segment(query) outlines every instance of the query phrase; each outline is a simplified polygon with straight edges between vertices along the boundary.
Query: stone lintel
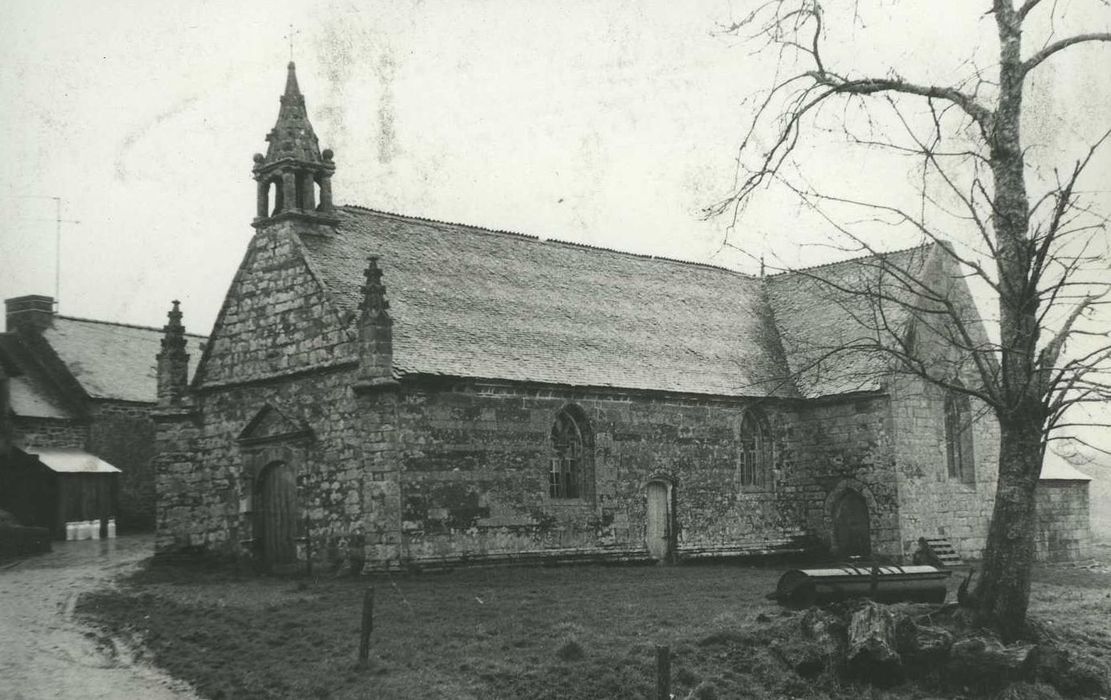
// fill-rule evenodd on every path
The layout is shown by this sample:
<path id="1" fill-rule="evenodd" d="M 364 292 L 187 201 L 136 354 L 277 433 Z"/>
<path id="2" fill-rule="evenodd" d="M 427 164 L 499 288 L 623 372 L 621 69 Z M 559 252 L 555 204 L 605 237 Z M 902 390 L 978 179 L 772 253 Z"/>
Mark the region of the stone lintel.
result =
<path id="1" fill-rule="evenodd" d="M 361 395 L 378 392 L 395 391 L 400 388 L 400 383 L 391 377 L 372 377 L 370 378 L 362 378 L 352 384 L 352 388 L 357 395 Z"/>

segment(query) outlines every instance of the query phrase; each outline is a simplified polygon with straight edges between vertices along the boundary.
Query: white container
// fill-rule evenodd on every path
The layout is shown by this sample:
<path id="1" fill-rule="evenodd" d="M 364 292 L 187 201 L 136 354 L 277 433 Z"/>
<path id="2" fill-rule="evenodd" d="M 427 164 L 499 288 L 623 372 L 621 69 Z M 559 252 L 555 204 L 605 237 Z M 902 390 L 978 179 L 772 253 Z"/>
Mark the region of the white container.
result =
<path id="1" fill-rule="evenodd" d="M 115 518 L 110 518 L 108 521 L 107 531 L 107 535 L 109 539 L 116 539 L 116 523 Z"/>
<path id="2" fill-rule="evenodd" d="M 90 522 L 91 527 L 90 538 L 94 540 L 100 540 L 100 519 L 96 519 Z"/>
<path id="3" fill-rule="evenodd" d="M 78 533 L 77 540 L 87 540 L 91 538 L 91 521 L 80 521 L 78 527 Z"/>
<path id="4" fill-rule="evenodd" d="M 77 535 L 78 525 L 75 521 L 65 522 L 66 538 L 67 541 L 72 541 L 77 539 Z"/>

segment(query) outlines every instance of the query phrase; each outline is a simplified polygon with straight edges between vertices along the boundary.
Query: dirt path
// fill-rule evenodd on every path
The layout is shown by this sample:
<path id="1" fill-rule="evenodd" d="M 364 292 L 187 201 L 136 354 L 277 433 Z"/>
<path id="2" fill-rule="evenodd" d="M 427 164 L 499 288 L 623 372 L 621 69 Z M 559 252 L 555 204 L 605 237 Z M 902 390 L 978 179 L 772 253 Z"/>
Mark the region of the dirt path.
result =
<path id="1" fill-rule="evenodd" d="M 107 541 L 55 542 L 54 552 L 0 567 L 0 698 L 16 700 L 60 699 L 107 700 L 139 698 L 152 700 L 196 698 L 188 686 L 137 660 L 126 646 L 76 621 L 72 614 L 78 595 L 109 584 L 110 580 L 151 554 L 152 538 L 140 536 Z"/>

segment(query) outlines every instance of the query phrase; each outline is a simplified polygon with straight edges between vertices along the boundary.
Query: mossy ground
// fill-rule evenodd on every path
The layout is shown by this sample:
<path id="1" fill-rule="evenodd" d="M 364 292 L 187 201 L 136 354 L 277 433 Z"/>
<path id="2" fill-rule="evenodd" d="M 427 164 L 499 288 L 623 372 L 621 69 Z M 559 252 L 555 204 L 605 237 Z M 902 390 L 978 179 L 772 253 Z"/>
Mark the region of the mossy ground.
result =
<path id="1" fill-rule="evenodd" d="M 444 574 L 408 574 L 359 579 L 257 577 L 183 567 L 147 567 L 115 590 L 84 596 L 78 611 L 115 635 L 140 641 L 155 664 L 192 683 L 205 698 L 646 698 L 655 693 L 655 645 L 664 643 L 672 649 L 672 691 L 675 697 L 726 698 L 893 698 L 968 697 L 961 688 L 943 688 L 940 678 L 884 689 L 851 685 L 828 673 L 804 680 L 787 667 L 772 648 L 793 626 L 780 623 L 792 615 L 766 599 L 784 567 L 721 565 L 659 567 L 465 568 Z M 1031 614 L 1053 628 L 1069 645 L 1111 664 L 1111 572 L 1056 567 L 1039 569 L 1032 596 Z M 362 600 L 367 585 L 376 589 L 370 665 L 356 666 Z"/>

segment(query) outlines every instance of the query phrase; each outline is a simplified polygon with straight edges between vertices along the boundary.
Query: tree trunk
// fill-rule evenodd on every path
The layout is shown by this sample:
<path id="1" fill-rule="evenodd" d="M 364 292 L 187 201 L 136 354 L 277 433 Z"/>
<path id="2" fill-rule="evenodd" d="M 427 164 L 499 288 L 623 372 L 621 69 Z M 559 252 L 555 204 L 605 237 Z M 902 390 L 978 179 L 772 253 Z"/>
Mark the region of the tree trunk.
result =
<path id="1" fill-rule="evenodd" d="M 1024 629 L 1030 589 L 1030 577 L 1034 551 L 1035 513 L 1035 491 L 1040 471 L 1044 448 L 1041 422 L 1037 421 L 1015 424 L 1001 421 L 998 489 L 984 554 L 983 570 L 974 594 L 976 614 L 979 623 L 997 630 L 1005 641 L 1009 642 L 1021 636 Z"/>

